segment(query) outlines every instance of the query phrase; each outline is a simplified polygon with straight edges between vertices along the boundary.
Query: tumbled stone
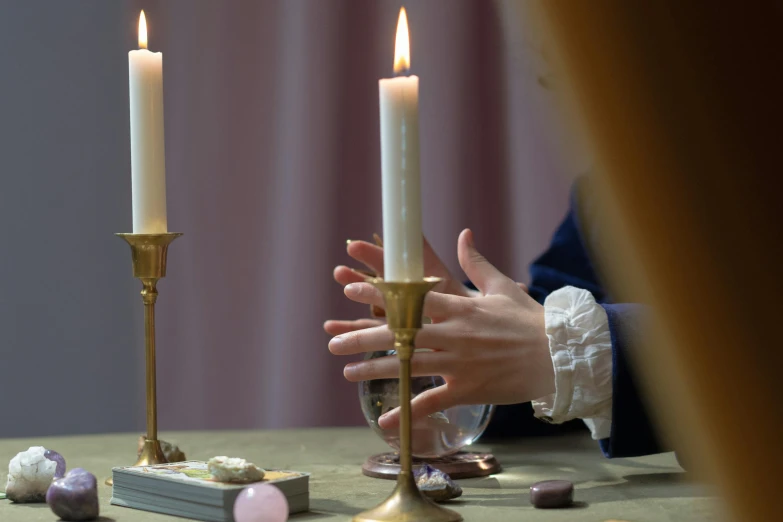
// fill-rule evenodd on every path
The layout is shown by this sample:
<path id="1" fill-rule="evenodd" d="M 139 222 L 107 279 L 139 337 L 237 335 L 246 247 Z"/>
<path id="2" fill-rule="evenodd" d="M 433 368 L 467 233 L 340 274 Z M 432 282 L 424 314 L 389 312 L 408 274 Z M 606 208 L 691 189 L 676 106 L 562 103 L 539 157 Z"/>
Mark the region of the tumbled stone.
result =
<path id="1" fill-rule="evenodd" d="M 84 521 L 96 519 L 99 515 L 99 506 L 96 476 L 81 468 L 75 468 L 67 473 L 64 478 L 57 479 L 51 485 L 46 495 L 46 502 L 55 514 L 65 521 Z"/>
<path id="2" fill-rule="evenodd" d="M 161 440 L 159 440 L 160 445 L 166 461 L 170 463 L 181 462 L 187 460 L 185 455 L 177 445 Z M 142 453 L 146 439 L 146 435 L 141 435 L 138 441 L 137 456 L 140 457 Z"/>
<path id="3" fill-rule="evenodd" d="M 286 497 L 277 487 L 267 484 L 247 486 L 236 498 L 233 509 L 234 518 L 235 522 L 284 522 L 288 520 L 289 508 Z"/>
<path id="4" fill-rule="evenodd" d="M 248 483 L 257 482 L 263 479 L 265 471 L 242 458 L 231 458 L 224 456 L 218 456 L 208 460 L 208 467 L 209 471 L 215 480 L 219 482 L 240 483 Z"/>
<path id="5" fill-rule="evenodd" d="M 66 470 L 66 462 L 63 456 L 57 452 L 53 450 L 47 449 L 44 454 L 47 459 L 56 463 L 57 464 L 54 476 L 54 478 L 60 478 L 64 477 Z"/>
<path id="6" fill-rule="evenodd" d="M 462 488 L 446 474 L 439 470 L 427 464 L 422 464 L 419 468 L 414 471 L 414 478 L 419 489 L 425 496 L 437 502 L 445 501 L 451 499 L 456 498 L 462 495 Z"/>
<path id="7" fill-rule="evenodd" d="M 34 446 L 23 452 L 18 453 L 9 463 L 9 473 L 5 492 L 8 499 L 18 503 L 43 502 L 47 491 L 57 470 L 58 463 L 45 457 L 46 449 L 40 446 Z"/>
<path id="8" fill-rule="evenodd" d="M 548 480 L 533 484 L 530 489 L 530 495 L 531 503 L 537 508 L 559 508 L 571 506 L 573 502 L 573 483 L 565 480 Z"/>

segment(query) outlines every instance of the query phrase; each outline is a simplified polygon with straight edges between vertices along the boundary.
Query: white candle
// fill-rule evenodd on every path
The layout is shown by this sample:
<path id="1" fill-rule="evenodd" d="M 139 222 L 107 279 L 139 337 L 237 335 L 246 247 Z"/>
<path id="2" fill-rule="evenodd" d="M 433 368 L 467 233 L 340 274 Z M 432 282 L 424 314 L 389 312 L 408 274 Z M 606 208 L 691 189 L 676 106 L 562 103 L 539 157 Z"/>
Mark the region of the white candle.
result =
<path id="1" fill-rule="evenodd" d="M 139 21 L 139 50 L 129 51 L 130 136 L 131 140 L 132 192 L 133 208 L 133 232 L 140 234 L 165 233 L 167 229 L 165 169 L 163 109 L 163 92 L 162 53 L 152 53 L 147 48 L 147 32 L 145 16 L 142 10 Z"/>
<path id="2" fill-rule="evenodd" d="M 392 79 L 379 80 L 383 206 L 384 276 L 387 281 L 416 281 L 424 278 L 419 161 L 418 95 L 418 76 L 399 76 Z M 395 75 L 404 75 L 409 71 L 410 59 L 406 11 L 402 7 L 397 28 L 394 68 Z"/>

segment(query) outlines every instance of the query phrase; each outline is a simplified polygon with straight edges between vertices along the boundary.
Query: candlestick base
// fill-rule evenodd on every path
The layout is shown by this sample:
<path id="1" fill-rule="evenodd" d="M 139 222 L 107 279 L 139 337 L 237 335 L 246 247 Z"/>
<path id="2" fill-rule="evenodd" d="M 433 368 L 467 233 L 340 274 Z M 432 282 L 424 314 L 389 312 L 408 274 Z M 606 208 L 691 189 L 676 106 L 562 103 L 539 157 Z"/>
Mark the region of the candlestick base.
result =
<path id="1" fill-rule="evenodd" d="M 154 440 L 146 439 L 143 446 L 142 451 L 134 465 L 135 466 L 146 466 L 160 464 L 164 464 L 168 462 L 163 452 L 159 440 Z M 113 478 L 109 477 L 105 482 L 106 485 L 113 486 Z"/>
<path id="2" fill-rule="evenodd" d="M 439 506 L 427 498 L 419 491 L 411 474 L 405 476 L 401 474 L 398 478 L 397 486 L 389 498 L 375 508 L 361 513 L 353 518 L 353 522 L 409 522 L 413 521 L 420 522 L 458 522 L 463 520 L 459 513 Z"/>
<path id="3" fill-rule="evenodd" d="M 163 464 L 168 462 L 163 452 L 159 441 L 146 439 L 141 453 L 137 461 L 134 465 L 137 466 L 145 466 L 150 465 Z"/>

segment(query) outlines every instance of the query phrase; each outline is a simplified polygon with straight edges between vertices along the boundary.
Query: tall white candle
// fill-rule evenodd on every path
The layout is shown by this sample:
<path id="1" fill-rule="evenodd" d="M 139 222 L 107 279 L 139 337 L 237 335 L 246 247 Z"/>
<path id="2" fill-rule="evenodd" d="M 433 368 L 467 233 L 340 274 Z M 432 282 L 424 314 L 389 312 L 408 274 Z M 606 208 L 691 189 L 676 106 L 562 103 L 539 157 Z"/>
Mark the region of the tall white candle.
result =
<path id="1" fill-rule="evenodd" d="M 404 76 L 410 68 L 409 40 L 406 12 L 402 7 L 398 21 L 395 51 L 394 71 L 399 77 L 379 80 L 383 208 L 384 276 L 387 281 L 415 281 L 424 278 L 419 159 L 418 94 L 418 76 Z"/>
<path id="2" fill-rule="evenodd" d="M 152 53 L 147 48 L 147 32 L 145 16 L 142 10 L 139 21 L 139 50 L 129 51 L 130 136 L 131 140 L 132 192 L 133 206 L 133 232 L 141 234 L 160 233 L 167 232 L 163 107 L 162 53 Z"/>

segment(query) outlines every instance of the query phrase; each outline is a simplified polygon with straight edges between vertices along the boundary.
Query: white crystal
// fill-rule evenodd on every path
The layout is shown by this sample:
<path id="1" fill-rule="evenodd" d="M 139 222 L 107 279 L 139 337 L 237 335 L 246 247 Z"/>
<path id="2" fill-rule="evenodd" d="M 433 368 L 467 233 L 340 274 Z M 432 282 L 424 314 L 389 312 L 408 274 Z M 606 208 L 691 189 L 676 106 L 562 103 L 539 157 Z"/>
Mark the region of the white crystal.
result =
<path id="1" fill-rule="evenodd" d="M 7 498 L 13 501 L 21 503 L 28 502 L 43 502 L 47 491 L 52 482 L 57 467 L 57 463 L 45 457 L 46 448 L 39 446 L 34 446 L 23 452 L 18 453 L 10 462 L 6 490 Z"/>
<path id="2" fill-rule="evenodd" d="M 240 458 L 231 458 L 224 456 L 216 456 L 208 461 L 208 469 L 215 480 L 219 482 L 244 483 L 258 482 L 263 479 L 265 473 L 263 469 L 259 468 L 252 463 Z"/>

